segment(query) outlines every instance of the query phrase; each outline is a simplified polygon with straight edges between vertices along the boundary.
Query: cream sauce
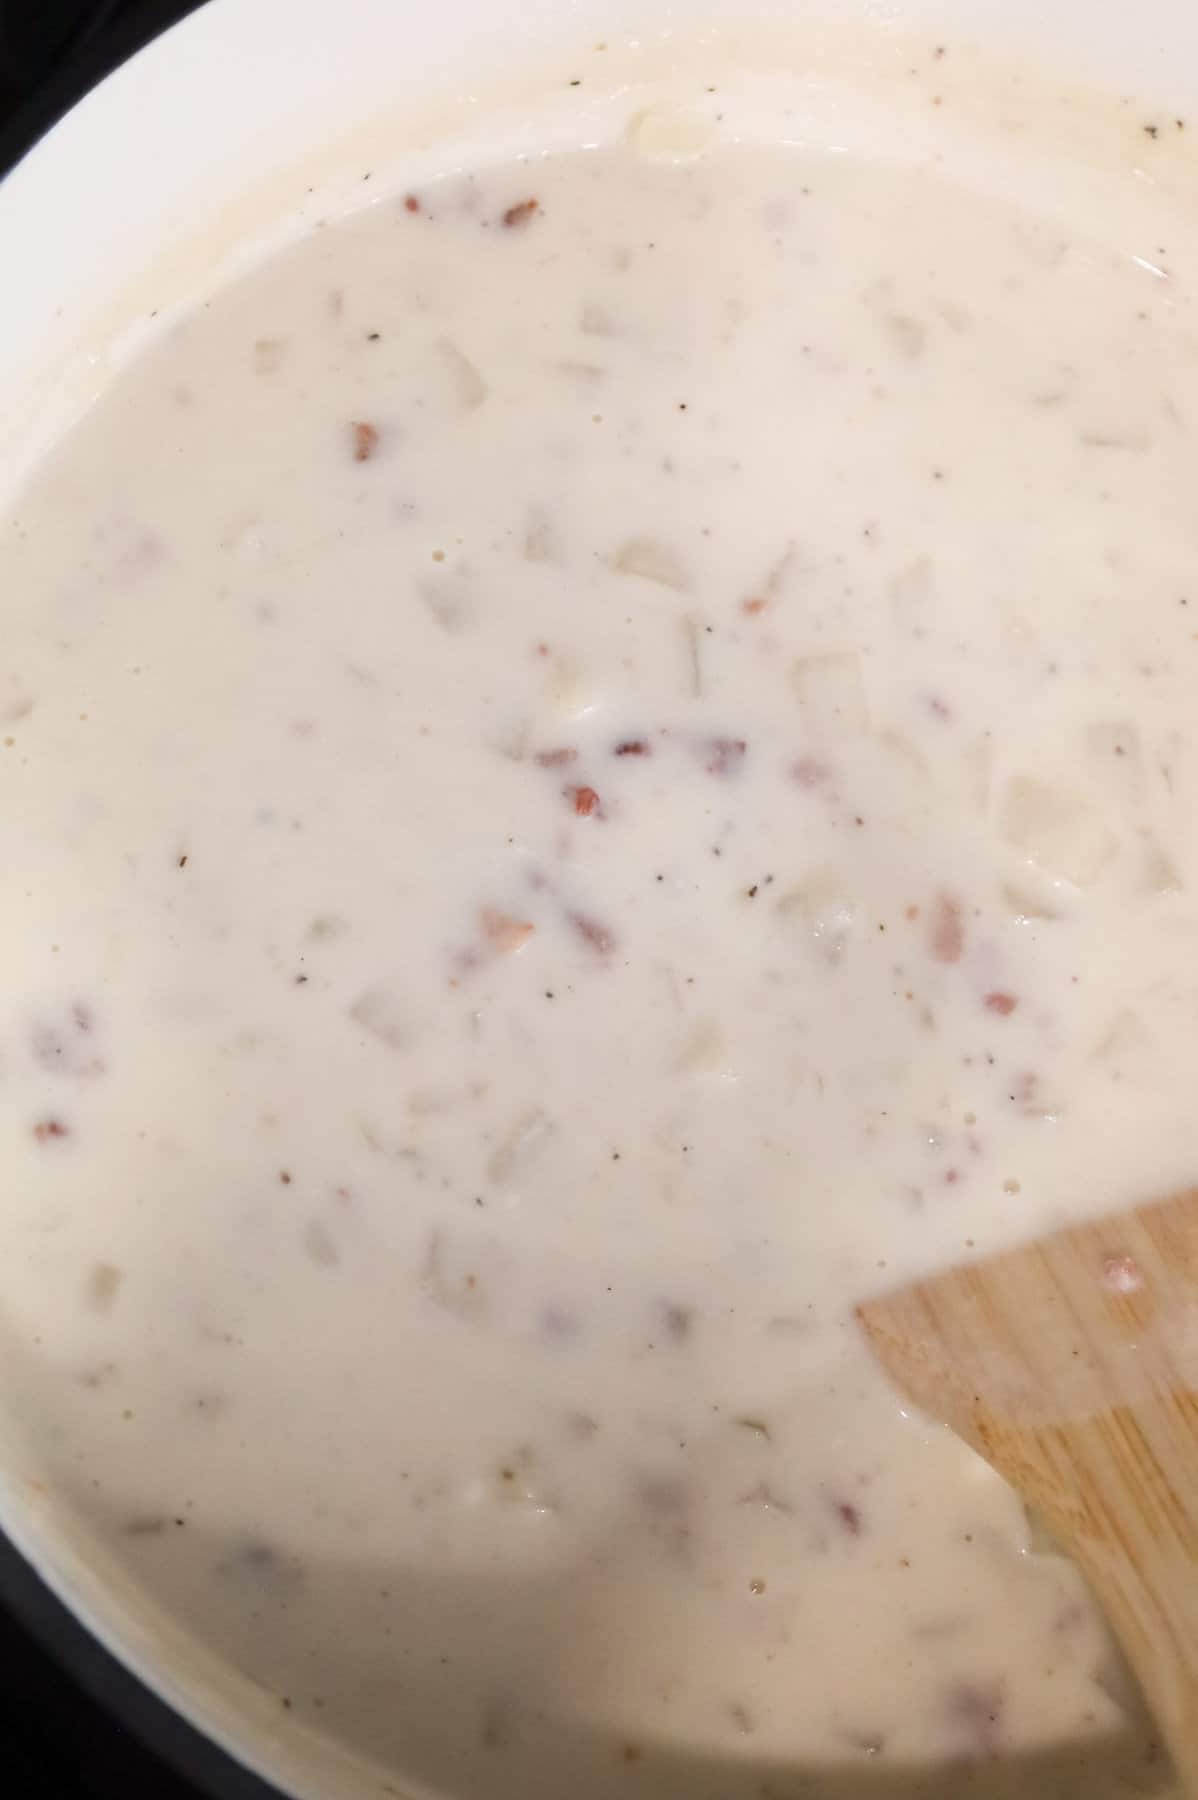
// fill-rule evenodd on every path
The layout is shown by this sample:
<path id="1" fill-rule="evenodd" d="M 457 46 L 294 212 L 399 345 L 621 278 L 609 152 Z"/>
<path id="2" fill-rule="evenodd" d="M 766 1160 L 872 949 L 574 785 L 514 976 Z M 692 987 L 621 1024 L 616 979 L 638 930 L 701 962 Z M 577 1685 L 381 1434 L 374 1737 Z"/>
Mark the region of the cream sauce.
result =
<path id="1" fill-rule="evenodd" d="M 1187 1077 L 1198 1012 L 1193 689 L 1198 647 L 1193 425 L 1198 377 L 1187 299 L 1165 269 L 926 167 L 694 134 L 650 116 L 620 146 L 448 174 L 312 235 L 188 317 L 134 363 L 37 473 L 0 535 L 6 626 L 0 729 L 8 875 L 0 894 L 3 1114 L 0 1292 L 35 1466 L 155 1599 L 298 1718 L 453 1796 L 861 1796 L 884 1766 L 890 1795 L 1157 1793 L 1166 1770 L 1075 1570 L 1033 1540 L 1016 1499 L 955 1440 L 903 1410 L 858 1343 L 851 1307 L 873 1289 L 1192 1175 L 1198 1142 Z"/>

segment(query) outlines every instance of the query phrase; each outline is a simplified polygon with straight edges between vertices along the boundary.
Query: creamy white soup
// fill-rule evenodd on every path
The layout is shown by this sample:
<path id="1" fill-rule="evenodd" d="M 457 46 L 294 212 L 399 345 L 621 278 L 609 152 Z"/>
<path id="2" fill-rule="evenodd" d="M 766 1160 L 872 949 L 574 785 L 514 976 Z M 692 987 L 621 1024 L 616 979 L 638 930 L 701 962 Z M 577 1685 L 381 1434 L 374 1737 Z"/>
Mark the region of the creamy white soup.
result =
<path id="1" fill-rule="evenodd" d="M 1190 1074 L 1198 1026 L 1195 671 L 1198 666 L 1197 335 L 1171 246 L 1101 239 L 938 166 L 648 119 L 588 151 L 456 164 L 307 235 L 164 330 L 42 463 L 3 519 L 0 1293 L 11 1395 L 37 1476 L 155 1604 L 272 1698 L 281 1734 L 306 1722 L 377 1760 L 380 1792 L 421 1785 L 457 1800 L 766 1800 L 1158 1794 L 1169 1771 L 1090 1597 L 1001 1482 L 945 1431 L 905 1409 L 861 1346 L 852 1308 L 878 1288 L 1194 1177 L 1198 1147 Z"/>

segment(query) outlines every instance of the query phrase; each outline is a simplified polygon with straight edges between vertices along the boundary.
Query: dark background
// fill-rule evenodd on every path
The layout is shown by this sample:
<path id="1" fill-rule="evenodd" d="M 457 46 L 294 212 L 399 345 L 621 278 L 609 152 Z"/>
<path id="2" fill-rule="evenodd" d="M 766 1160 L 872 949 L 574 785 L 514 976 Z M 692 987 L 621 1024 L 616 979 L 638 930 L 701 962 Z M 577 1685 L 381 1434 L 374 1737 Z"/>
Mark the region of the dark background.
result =
<path id="1" fill-rule="evenodd" d="M 148 39 L 191 10 L 199 0 L 0 0 L 0 170 L 8 167 L 60 113 L 108 71 Z"/>
<path id="2" fill-rule="evenodd" d="M 247 1777 L 180 1724 L 93 1644 L 51 1597 L 11 1547 L 0 1540 L 0 1787 L 15 1800 L 205 1800 L 272 1800 L 267 1789 Z M 0 177 L 76 99 L 147 40 L 191 10 L 198 0 L 0 0 Z"/>

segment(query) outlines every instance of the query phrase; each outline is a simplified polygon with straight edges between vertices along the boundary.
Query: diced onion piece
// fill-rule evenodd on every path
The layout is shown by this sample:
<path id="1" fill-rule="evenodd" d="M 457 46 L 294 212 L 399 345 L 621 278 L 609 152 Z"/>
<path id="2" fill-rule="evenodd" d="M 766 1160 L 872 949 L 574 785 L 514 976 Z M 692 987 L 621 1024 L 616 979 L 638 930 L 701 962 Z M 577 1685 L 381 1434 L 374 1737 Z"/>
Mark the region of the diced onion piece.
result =
<path id="1" fill-rule="evenodd" d="M 893 730 L 889 730 L 879 735 L 878 743 L 891 767 L 906 781 L 925 785 L 929 778 L 928 764 L 922 752 L 912 740 L 904 734 Z"/>
<path id="2" fill-rule="evenodd" d="M 417 582 L 417 590 L 437 624 L 450 635 L 459 635 L 469 630 L 473 622 L 473 605 L 465 585 L 448 578 L 441 580 L 429 578 Z"/>
<path id="3" fill-rule="evenodd" d="M 888 593 L 895 623 L 902 629 L 912 630 L 923 615 L 933 584 L 933 567 L 930 557 L 920 556 L 897 573 L 889 582 Z"/>
<path id="4" fill-rule="evenodd" d="M 349 1017 L 365 1031 L 391 1049 L 398 1051 L 406 1048 L 412 1037 L 407 1011 L 392 990 L 383 986 L 372 986 L 366 990 L 349 1009 Z"/>
<path id="5" fill-rule="evenodd" d="M 318 1266 L 325 1267 L 335 1266 L 342 1260 L 334 1239 L 322 1222 L 318 1219 L 311 1219 L 306 1227 L 303 1238 L 305 1252 L 311 1261 Z"/>
<path id="6" fill-rule="evenodd" d="M 1112 769 L 1138 770 L 1141 762 L 1141 740 L 1137 727 L 1128 720 L 1108 720 L 1096 722 L 1086 732 L 1086 743 L 1090 754 L 1101 767 L 1103 775 L 1109 775 Z"/>
<path id="7" fill-rule="evenodd" d="M 611 313 L 606 307 L 596 302 L 588 302 L 583 305 L 580 321 L 580 330 L 585 335 L 601 337 L 611 337 L 619 335 Z"/>
<path id="8" fill-rule="evenodd" d="M 408 1110 L 413 1117 L 420 1118 L 434 1116 L 444 1112 L 457 1103 L 457 1096 L 448 1090 L 435 1088 L 419 1088 L 411 1091 L 408 1097 Z"/>
<path id="9" fill-rule="evenodd" d="M 700 622 L 693 614 L 687 614 L 681 621 L 684 650 L 684 679 L 685 691 L 692 697 L 700 697 L 703 692 L 702 632 Z"/>
<path id="10" fill-rule="evenodd" d="M 447 339 L 440 339 L 436 345 L 447 373 L 452 394 L 462 411 L 475 411 L 482 405 L 490 390 L 476 366 L 457 345 Z"/>
<path id="11" fill-rule="evenodd" d="M 12 677 L 12 684 L 14 691 L 0 700 L 0 724 L 7 727 L 20 723 L 31 715 L 35 709 L 36 701 L 32 694 L 22 688 L 17 677 Z"/>
<path id="12" fill-rule="evenodd" d="M 1095 1042 L 1090 1054 L 1092 1059 L 1103 1062 L 1121 1060 L 1148 1047 L 1150 1038 L 1141 1015 L 1125 1007 L 1113 1015 L 1106 1023 Z"/>
<path id="13" fill-rule="evenodd" d="M 634 117 L 628 129 L 628 142 L 635 153 L 649 160 L 675 162 L 691 160 L 701 154 L 711 142 L 715 134 L 711 124 L 670 105 L 661 104 L 649 108 Z"/>
<path id="14" fill-rule="evenodd" d="M 1155 837 L 1148 835 L 1145 840 L 1140 885 L 1144 891 L 1157 894 L 1181 891 L 1184 886 L 1183 878 L 1174 860 L 1164 849 Z"/>
<path id="15" fill-rule="evenodd" d="M 547 1146 L 555 1127 L 541 1107 L 531 1107 L 517 1115 L 510 1123 L 499 1143 L 488 1158 L 485 1169 L 487 1179 L 496 1186 L 504 1186 L 523 1175 Z"/>
<path id="16" fill-rule="evenodd" d="M 778 909 L 782 914 L 798 920 L 816 948 L 827 961 L 835 963 L 841 960 L 849 941 L 859 910 L 858 904 L 843 877 L 833 870 L 824 870 L 814 874 L 800 885 L 787 891 L 779 898 Z"/>
<path id="17" fill-rule="evenodd" d="M 554 369 L 575 382 L 584 389 L 592 388 L 606 379 L 607 371 L 602 365 L 577 359 L 562 359 L 556 361 L 551 365 Z"/>
<path id="18" fill-rule="evenodd" d="M 612 560 L 612 566 L 618 573 L 636 577 L 681 592 L 689 588 L 689 575 L 684 563 L 671 547 L 654 538 L 634 538 L 626 541 L 618 550 Z"/>
<path id="19" fill-rule="evenodd" d="M 461 1243 L 439 1227 L 431 1233 L 419 1285 L 432 1303 L 450 1314 L 463 1320 L 477 1322 L 486 1319 L 492 1310 L 488 1287 L 479 1272 L 480 1260 L 475 1246 Z M 486 1259 L 493 1264 L 493 1256 Z"/>
<path id="20" fill-rule="evenodd" d="M 1034 878 L 1024 881 L 1012 881 L 1004 884 L 1002 890 L 1004 903 L 1017 920 L 1053 920 L 1061 918 L 1062 910 L 1059 893 L 1041 891 Z"/>
<path id="21" fill-rule="evenodd" d="M 861 669 L 860 657 L 854 652 L 833 652 L 800 657 L 791 666 L 791 681 L 806 724 L 816 737 L 838 737 L 861 736 L 870 730 L 870 716 Z"/>
<path id="22" fill-rule="evenodd" d="M 531 734 L 527 719 L 507 721 L 491 734 L 488 741 L 498 754 L 508 761 L 518 763 L 523 762 L 528 757 Z"/>
<path id="23" fill-rule="evenodd" d="M 254 509 L 248 509 L 234 516 L 222 530 L 218 543 L 220 549 L 235 556 L 241 560 L 255 560 L 269 555 L 274 547 L 263 528 L 264 523 L 262 514 Z"/>
<path id="24" fill-rule="evenodd" d="M 892 314 L 887 316 L 884 322 L 888 338 L 898 353 L 908 361 L 915 361 L 922 355 L 926 344 L 927 328 L 921 321 L 909 315 Z"/>
<path id="25" fill-rule="evenodd" d="M 282 340 L 264 338 L 256 341 L 253 347 L 252 363 L 255 373 L 267 374 L 276 372 L 282 365 L 286 351 L 286 345 Z"/>
<path id="26" fill-rule="evenodd" d="M 993 745 L 989 736 L 978 736 L 964 746 L 962 765 L 968 788 L 970 802 L 979 813 L 985 814 L 989 810 L 993 776 Z"/>
<path id="27" fill-rule="evenodd" d="M 1021 613 L 1012 613 L 1003 620 L 1001 628 L 1001 644 L 1003 649 L 1012 660 L 1021 666 L 1025 665 L 1033 658 L 1042 655 L 1039 635 L 1026 616 Z"/>
<path id="28" fill-rule="evenodd" d="M 549 673 L 549 696 L 556 713 L 567 718 L 574 719 L 587 712 L 597 703 L 593 675 L 585 666 L 569 658 L 559 658 L 552 663 Z"/>
<path id="29" fill-rule="evenodd" d="M 728 1079 L 733 1078 L 722 1029 L 717 1019 L 709 1017 L 696 1022 L 685 1040 L 673 1064 L 674 1072 L 684 1074 L 716 1074 Z"/>
<path id="30" fill-rule="evenodd" d="M 1026 775 L 1010 779 L 1004 797 L 1000 827 L 1007 842 L 1046 872 L 1082 888 L 1093 883 L 1116 856 L 1120 845 L 1100 812 L 1086 797 L 1073 790 Z"/>
<path id="31" fill-rule="evenodd" d="M 523 548 L 525 560 L 536 563 L 553 563 L 560 560 L 554 532 L 548 516 L 543 511 L 533 510 L 529 515 L 525 530 Z"/>

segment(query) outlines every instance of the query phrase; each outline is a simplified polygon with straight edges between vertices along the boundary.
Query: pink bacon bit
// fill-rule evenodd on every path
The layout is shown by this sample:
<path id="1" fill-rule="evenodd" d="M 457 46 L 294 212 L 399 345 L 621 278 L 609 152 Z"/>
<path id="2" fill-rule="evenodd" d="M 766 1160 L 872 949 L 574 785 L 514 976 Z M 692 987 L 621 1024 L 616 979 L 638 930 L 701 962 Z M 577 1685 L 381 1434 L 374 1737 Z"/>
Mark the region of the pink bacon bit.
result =
<path id="1" fill-rule="evenodd" d="M 829 779 L 831 771 L 827 764 L 816 757 L 804 756 L 795 763 L 792 773 L 799 786 L 805 790 L 812 791 L 825 785 Z"/>
<path id="2" fill-rule="evenodd" d="M 752 617 L 760 616 L 767 608 L 768 602 L 765 598 L 754 596 L 741 601 L 741 611 L 746 615 Z"/>
<path id="3" fill-rule="evenodd" d="M 1039 1075 L 1030 1071 L 1022 1071 L 1015 1077 L 1014 1090 L 1010 1097 L 1026 1114 L 1036 1111 L 1039 1097 Z"/>
<path id="4" fill-rule="evenodd" d="M 929 928 L 929 947 L 934 960 L 948 964 L 960 961 L 964 947 L 964 917 L 961 902 L 945 890 L 935 896 L 931 912 Z"/>
<path id="5" fill-rule="evenodd" d="M 495 950 L 504 955 L 512 954 L 521 949 L 534 932 L 535 928 L 531 922 L 519 920 L 496 909 L 488 907 L 480 912 L 480 922 L 484 935 Z"/>
<path id="6" fill-rule="evenodd" d="M 68 1127 L 60 1120 L 54 1117 L 38 1121 L 33 1128 L 33 1135 L 36 1141 L 40 1143 L 63 1139 L 69 1136 Z"/>
<path id="7" fill-rule="evenodd" d="M 993 991 L 986 994 L 984 998 L 984 1004 L 987 1010 L 1004 1017 L 1008 1016 L 1019 1006 L 1017 997 L 1009 993 L 1001 991 Z"/>
<path id="8" fill-rule="evenodd" d="M 405 210 L 411 214 L 415 214 L 421 212 L 421 201 L 414 193 L 410 193 L 405 196 L 404 203 Z"/>
<path id="9" fill-rule="evenodd" d="M 1103 1263 L 1103 1283 L 1110 1291 L 1120 1294 L 1129 1294 L 1139 1291 L 1144 1285 L 1144 1275 L 1139 1265 L 1133 1257 L 1127 1254 L 1107 1256 Z"/>
<path id="10" fill-rule="evenodd" d="M 718 777 L 728 777 L 740 769 L 747 751 L 747 740 L 722 737 L 715 737 L 701 742 L 698 748 L 704 759 L 705 772 Z"/>
<path id="11" fill-rule="evenodd" d="M 862 1518 L 859 1510 L 853 1503 L 843 1500 L 836 1500 L 833 1505 L 838 1520 L 844 1530 L 850 1535 L 854 1537 L 860 1536 L 862 1531 Z"/>
<path id="12" fill-rule="evenodd" d="M 568 916 L 569 922 L 587 946 L 597 954 L 605 956 L 611 953 L 615 944 L 614 936 L 608 928 L 588 915 L 578 912 L 571 912 Z"/>
<path id="13" fill-rule="evenodd" d="M 618 757 L 646 757 L 652 754 L 651 746 L 647 740 L 642 738 L 620 740 L 613 748 L 613 754 Z"/>
<path id="14" fill-rule="evenodd" d="M 82 1002 L 75 1002 L 70 1008 L 39 1017 L 31 1023 L 30 1042 L 33 1057 L 42 1068 L 60 1075 L 87 1077 L 103 1073 L 104 1061 L 92 1053 L 93 1047 L 90 1041 L 94 1031 L 94 1019 L 90 1008 Z"/>
<path id="15" fill-rule="evenodd" d="M 950 1688 L 946 1697 L 949 1716 L 960 1726 L 982 1752 L 989 1756 L 997 1756 L 1002 1742 L 1004 1699 L 1002 1689 L 998 1684 L 959 1682 Z"/>
<path id="16" fill-rule="evenodd" d="M 577 758 L 578 753 L 576 749 L 567 747 L 537 753 L 536 760 L 539 766 L 546 768 L 556 768 L 566 766 L 574 762 Z"/>
<path id="17" fill-rule="evenodd" d="M 516 228 L 528 225 L 539 210 L 539 202 L 534 196 L 509 207 L 502 216 L 502 224 L 508 228 Z"/>
<path id="18" fill-rule="evenodd" d="M 353 457 L 356 462 L 363 463 L 372 458 L 378 446 L 379 434 L 377 427 L 366 421 L 354 421 L 351 426 Z"/>
<path id="19" fill-rule="evenodd" d="M 600 797 L 596 790 L 589 786 L 566 787 L 563 791 L 567 798 L 571 799 L 575 813 L 583 818 L 595 815 L 602 817 Z"/>

